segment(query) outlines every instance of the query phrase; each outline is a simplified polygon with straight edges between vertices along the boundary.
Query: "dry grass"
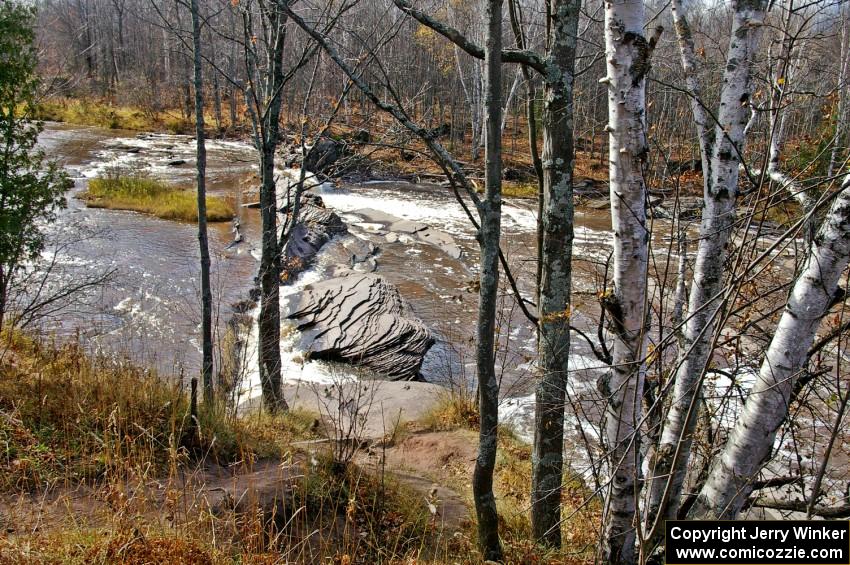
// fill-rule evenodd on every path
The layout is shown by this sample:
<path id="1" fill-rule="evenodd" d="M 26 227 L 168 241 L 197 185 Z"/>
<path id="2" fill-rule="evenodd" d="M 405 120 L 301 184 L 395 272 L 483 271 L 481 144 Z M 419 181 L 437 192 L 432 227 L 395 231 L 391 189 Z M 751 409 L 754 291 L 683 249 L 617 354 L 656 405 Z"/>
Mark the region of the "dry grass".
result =
<path id="1" fill-rule="evenodd" d="M 186 390 L 180 385 L 127 362 L 87 355 L 77 344 L 55 345 L 17 334 L 4 336 L 0 349 L 0 526 L 8 532 L 0 542 L 0 564 L 13 563 L 299 563 L 424 562 L 449 552 L 424 498 L 380 473 L 367 472 L 353 465 L 341 470 L 321 452 L 305 453 L 302 441 L 318 439 L 315 415 L 296 412 L 275 416 L 255 412 L 237 419 L 221 407 L 200 408 L 198 426 L 192 427 Z M 453 561 L 475 562 L 474 552 L 466 556 L 453 554 Z"/>
<path id="2" fill-rule="evenodd" d="M 163 219 L 190 222 L 198 222 L 197 197 L 193 191 L 179 189 L 167 183 L 143 176 L 115 174 L 93 179 L 89 182 L 88 190 L 82 195 L 88 206 L 121 210 L 128 210 L 151 214 Z M 207 221 L 214 222 L 228 221 L 235 216 L 235 210 L 230 202 L 222 198 L 207 196 Z"/>
<path id="3" fill-rule="evenodd" d="M 586 486 L 581 478 L 568 468 L 564 470 L 561 516 L 565 519 L 561 527 L 564 546 L 561 551 L 544 551 L 532 541 L 529 511 L 531 504 L 531 446 L 518 438 L 509 426 L 500 426 L 494 485 L 500 519 L 500 534 L 503 540 L 507 563 L 593 563 L 599 535 L 595 528 L 601 523 L 602 504 Z M 446 394 L 421 423 L 432 430 L 477 430 L 479 425 L 477 398 L 469 392 L 454 391 Z M 472 504 L 468 473 L 464 466 L 454 466 L 451 473 L 439 479 L 451 484 L 455 489 L 466 494 L 471 508 Z M 470 552 L 473 544 L 474 533 L 470 531 L 466 540 Z"/>

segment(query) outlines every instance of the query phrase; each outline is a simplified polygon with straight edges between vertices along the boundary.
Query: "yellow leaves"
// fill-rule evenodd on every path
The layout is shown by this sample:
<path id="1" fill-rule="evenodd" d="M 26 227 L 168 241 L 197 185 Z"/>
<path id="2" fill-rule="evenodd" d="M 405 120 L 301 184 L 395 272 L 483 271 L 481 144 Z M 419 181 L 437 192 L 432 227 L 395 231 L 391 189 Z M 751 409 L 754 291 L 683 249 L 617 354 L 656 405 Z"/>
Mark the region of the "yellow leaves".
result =
<path id="1" fill-rule="evenodd" d="M 562 311 L 548 313 L 544 313 L 540 318 L 540 322 L 545 324 L 557 322 L 562 320 L 568 322 L 571 316 L 572 312 L 572 308 L 568 305 L 566 309 Z"/>
<path id="2" fill-rule="evenodd" d="M 656 361 L 657 357 L 658 357 L 657 350 L 654 344 L 648 344 L 647 349 L 646 364 L 649 365 Z"/>
<path id="3" fill-rule="evenodd" d="M 776 84 L 779 86 L 781 86 L 785 84 L 785 78 L 783 77 L 779 77 L 778 79 L 777 77 Z"/>
<path id="4" fill-rule="evenodd" d="M 419 25 L 414 33 L 414 39 L 420 45 L 433 57 L 438 68 L 444 76 L 448 75 L 454 68 L 454 64 L 453 49 L 450 42 L 445 40 L 430 28 L 423 25 Z"/>

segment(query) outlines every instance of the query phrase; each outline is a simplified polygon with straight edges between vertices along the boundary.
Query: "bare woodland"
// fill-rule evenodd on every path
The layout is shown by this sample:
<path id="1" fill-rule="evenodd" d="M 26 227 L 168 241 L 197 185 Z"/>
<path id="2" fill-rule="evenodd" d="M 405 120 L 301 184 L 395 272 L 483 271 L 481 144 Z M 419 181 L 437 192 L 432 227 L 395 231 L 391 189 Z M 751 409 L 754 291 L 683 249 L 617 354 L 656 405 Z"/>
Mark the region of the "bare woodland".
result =
<path id="1" fill-rule="evenodd" d="M 850 255 L 850 4 L 843 0 L 730 0 L 726 2 L 631 0 L 39 0 L 37 42 L 44 100 L 89 100 L 136 108 L 142 116 L 166 115 L 197 140 L 197 197 L 202 273 L 203 401 L 214 402 L 214 327 L 205 190 L 205 139 L 245 139 L 256 149 L 262 241 L 257 275 L 259 370 L 265 410 L 287 411 L 281 357 L 281 281 L 289 268 L 287 249 L 306 194 L 317 181 L 358 173 L 358 162 L 400 160 L 450 192 L 475 232 L 477 318 L 468 335 L 474 354 L 478 444 L 471 484 L 480 559 L 504 560 L 493 475 L 499 452 L 504 309 L 511 309 L 537 343 L 529 390 L 534 394 L 529 542 L 547 551 L 560 549 L 573 516 L 562 511 L 565 479 L 573 473 L 564 438 L 578 427 L 592 468 L 583 476 L 587 500 L 601 503 L 593 549 L 596 562 L 621 564 L 662 562 L 665 519 L 720 519 L 747 517 L 850 518 L 850 467 L 847 286 Z M 507 251 L 502 212 L 514 176 L 521 178 L 537 223 L 531 261 L 518 262 Z M 278 174 L 292 149 L 306 162 L 323 141 L 336 135 L 348 145 L 348 155 L 335 173 L 307 173 L 285 180 Z M 600 199 L 611 239 L 601 256 L 581 257 L 576 244 L 576 217 Z M 599 368 L 590 392 L 577 399 L 572 387 L 583 377 L 574 357 L 577 346 L 589 347 Z"/>

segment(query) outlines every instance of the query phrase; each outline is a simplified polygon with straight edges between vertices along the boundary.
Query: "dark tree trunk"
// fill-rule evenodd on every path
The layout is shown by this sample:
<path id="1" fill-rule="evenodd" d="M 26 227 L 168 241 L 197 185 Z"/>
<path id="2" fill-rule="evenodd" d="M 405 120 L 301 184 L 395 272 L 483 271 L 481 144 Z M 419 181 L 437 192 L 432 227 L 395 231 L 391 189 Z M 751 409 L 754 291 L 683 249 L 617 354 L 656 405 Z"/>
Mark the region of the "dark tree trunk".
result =
<path id="1" fill-rule="evenodd" d="M 210 281 L 210 259 L 207 230 L 205 177 L 206 169 L 206 154 L 204 124 L 204 111 L 200 23 L 198 0 L 191 0 L 194 58 L 194 80 L 197 148 L 197 195 L 198 217 L 198 235 L 201 263 L 202 327 L 202 379 L 205 404 L 213 401 L 213 348 L 212 325 L 212 295 Z"/>
<path id="2" fill-rule="evenodd" d="M 485 196 L 480 207 L 481 226 L 479 235 L 480 255 L 480 286 L 476 352 L 480 413 L 479 449 L 474 470 L 472 485 L 478 525 L 479 542 L 485 560 L 501 561 L 502 553 L 498 532 L 498 518 L 493 488 L 493 477 L 497 450 L 499 386 L 494 364 L 495 348 L 495 319 L 498 296 L 501 205 L 501 50 L 502 0 L 487 0 L 487 38 L 485 55 L 486 77 L 486 89 Z"/>
<path id="3" fill-rule="evenodd" d="M 532 492 L 532 525 L 535 539 L 553 547 L 560 547 L 560 504 L 563 469 L 563 439 L 564 415 L 570 345 L 570 330 L 571 264 L 573 236 L 573 79 L 580 0 L 551 0 L 550 66 L 544 79 L 543 154 L 543 187 L 542 212 L 539 222 L 541 230 L 539 301 L 539 345 L 542 373 L 535 393 L 535 433 L 533 449 Z"/>

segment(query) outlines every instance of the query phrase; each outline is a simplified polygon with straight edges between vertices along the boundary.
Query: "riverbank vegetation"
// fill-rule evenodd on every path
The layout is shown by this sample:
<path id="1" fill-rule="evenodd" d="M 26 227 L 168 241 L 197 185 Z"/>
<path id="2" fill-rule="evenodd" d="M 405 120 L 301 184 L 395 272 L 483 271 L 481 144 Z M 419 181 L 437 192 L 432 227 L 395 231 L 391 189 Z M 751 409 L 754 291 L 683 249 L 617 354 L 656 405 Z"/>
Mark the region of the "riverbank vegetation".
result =
<path id="1" fill-rule="evenodd" d="M 106 208 L 120 210 L 128 210 L 151 214 L 163 219 L 190 222 L 198 222 L 197 200 L 193 191 L 182 189 L 156 179 L 139 175 L 115 173 L 90 180 L 86 191 L 79 196 L 91 207 Z M 207 219 L 211 222 L 219 222 L 231 220 L 235 215 L 234 204 L 223 198 L 211 196 L 206 198 L 207 206 Z"/>
<path id="2" fill-rule="evenodd" d="M 8 392 L 32 395 L 29 423 L 6 433 L 25 440 L 7 466 L 39 470 L 14 481 L 24 491 L 71 466 L 66 483 L 98 484 L 110 517 L 98 559 L 119 560 L 140 543 L 182 534 L 192 558 L 297 561 L 313 556 L 337 562 L 420 560 L 435 552 L 443 561 L 579 561 L 639 565 L 663 561 L 665 520 L 850 516 L 846 419 L 850 402 L 847 271 L 850 251 L 850 4 L 837 0 L 745 0 L 710 3 L 645 0 L 488 0 L 440 3 L 404 0 L 302 3 L 285 0 L 161 4 L 140 0 L 97 4 L 56 0 L 43 4 L 38 35 L 45 89 L 69 101 L 55 115 L 109 126 L 172 128 L 165 113 L 197 126 L 199 209 L 203 210 L 205 99 L 217 133 L 240 132 L 254 144 L 260 190 L 261 252 L 250 310 L 258 309 L 256 366 L 263 407 L 277 418 L 287 410 L 281 341 L 281 265 L 295 252 L 292 237 L 313 244 L 308 218 L 299 218 L 307 169 L 324 183 L 340 176 L 394 176 L 441 185 L 453 196 L 470 235 L 447 274 L 451 288 L 433 301 L 466 303 L 465 289 L 477 295 L 477 305 L 453 317 L 459 337 L 444 341 L 444 373 L 474 374 L 476 397 L 448 397 L 427 420 L 431 428 L 373 446 L 348 433 L 342 451 L 360 464 L 405 445 L 395 455 L 457 490 L 475 513 L 471 524 L 456 524 L 459 536 L 433 538 L 430 497 L 387 489 L 382 463 L 371 476 L 309 447 L 317 443 L 254 433 L 282 450 L 264 459 L 257 448 L 225 440 L 245 424 L 179 415 L 196 412 L 193 398 L 153 399 L 139 415 L 114 401 L 93 427 L 59 419 L 65 439 L 44 449 L 39 442 L 51 417 L 42 387 L 45 370 L 31 363 L 31 388 Z M 95 179 L 87 196 L 94 205 L 125 201 L 188 219 L 196 202 L 149 181 Z M 212 493 L 235 493 L 216 478 L 223 460 L 258 484 L 286 489 L 246 509 Z M 521 394 L 533 403 L 532 446 L 524 445 L 500 423 L 503 396 Z M 503 199 L 520 195 L 536 197 L 536 226 L 524 225 L 526 254 L 510 253 L 519 220 Z M 590 194 L 605 225 L 580 225 L 574 205 Z M 324 398 L 334 398 L 338 421 L 360 422 L 359 407 L 327 389 Z M 368 256 L 388 245 L 417 245 L 397 236 L 369 246 Z M 78 442 L 96 465 L 72 466 Z M 279 182 L 276 171 L 300 167 L 298 182 Z M 9 427 L 25 421 L 8 401 Z M 355 345 L 363 352 L 373 345 L 364 331 Z M 127 526 L 130 516 L 148 518 L 150 526 Z M 203 410 L 216 419 L 212 389 Z M 88 99 L 113 109 L 85 111 Z M 328 437 L 339 451 L 339 426 Z M 333 305 L 309 312 L 319 320 Z M 202 284 L 208 313 L 210 284 Z"/>
<path id="3" fill-rule="evenodd" d="M 193 418 L 190 386 L 122 360 L 88 354 L 76 343 L 58 344 L 17 333 L 5 333 L 0 342 L 0 514 L 6 535 L 0 542 L 0 563 L 202 563 L 271 562 L 283 555 L 296 562 L 334 560 L 340 563 L 364 559 L 401 558 L 439 551 L 431 513 L 422 497 L 397 484 L 392 478 L 350 465 L 341 472 L 321 449 L 309 452 L 304 449 L 322 435 L 315 416 L 298 410 L 276 415 L 255 412 L 236 417 L 225 409 L 201 405 Z"/>

